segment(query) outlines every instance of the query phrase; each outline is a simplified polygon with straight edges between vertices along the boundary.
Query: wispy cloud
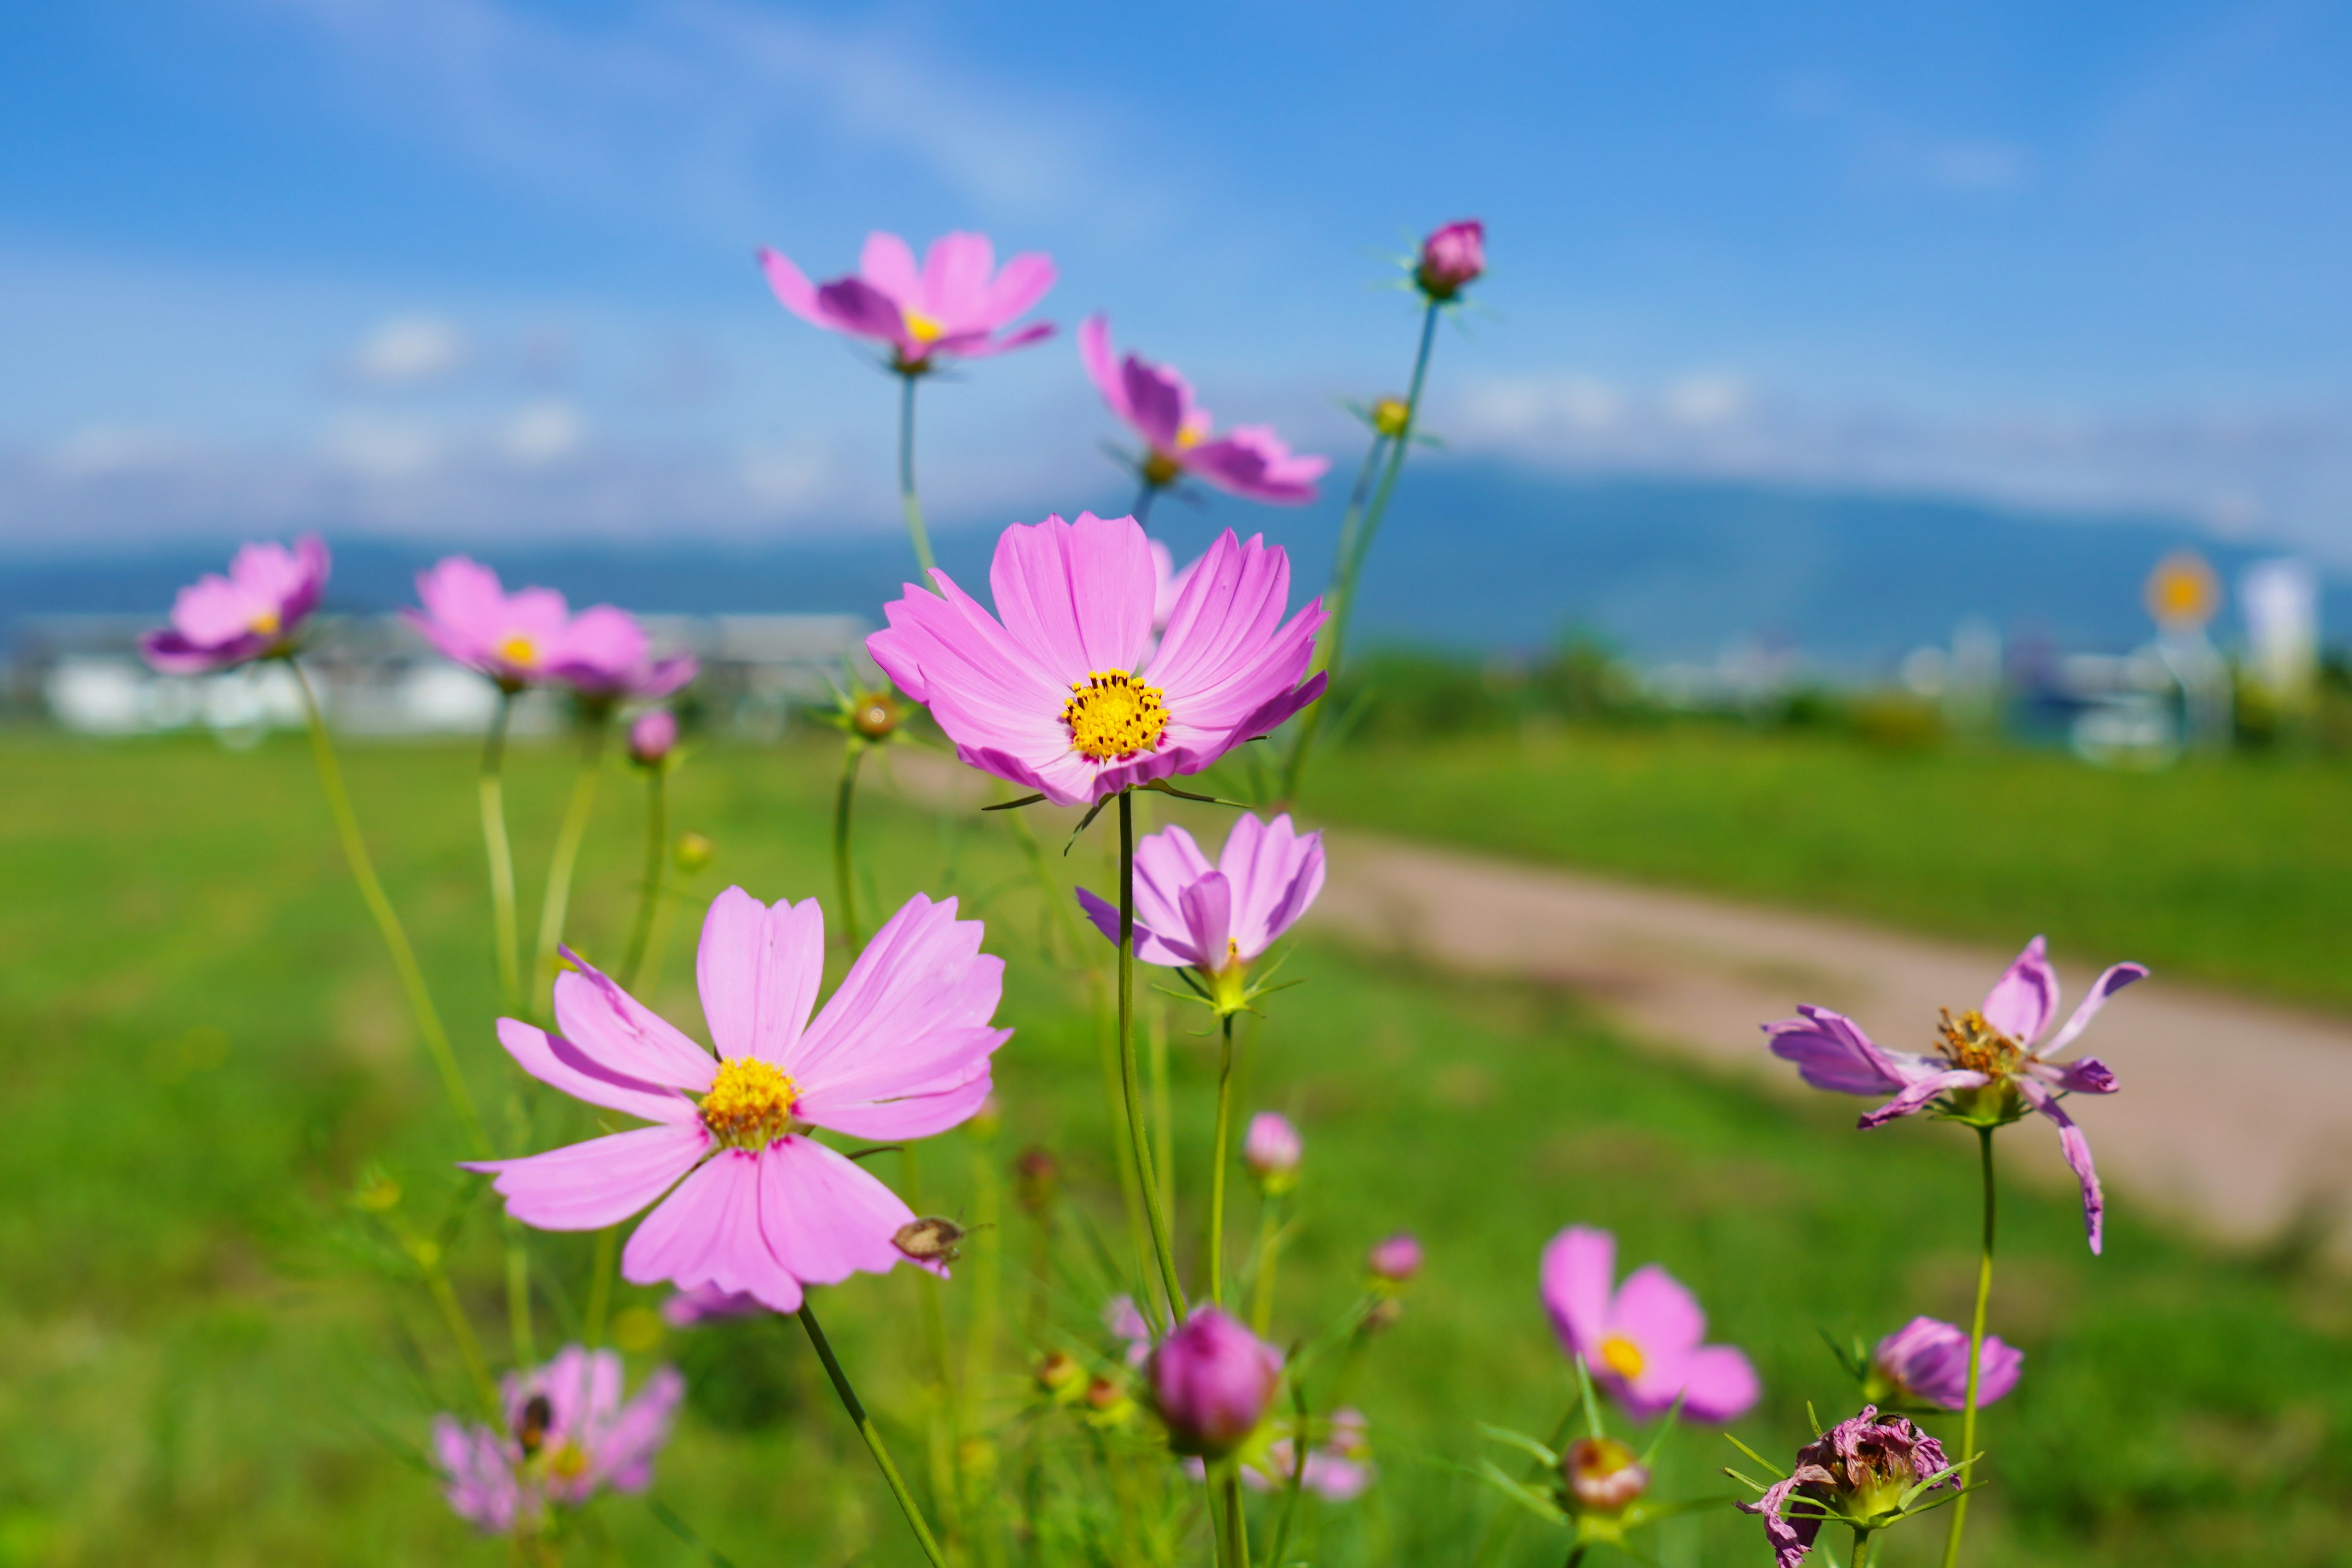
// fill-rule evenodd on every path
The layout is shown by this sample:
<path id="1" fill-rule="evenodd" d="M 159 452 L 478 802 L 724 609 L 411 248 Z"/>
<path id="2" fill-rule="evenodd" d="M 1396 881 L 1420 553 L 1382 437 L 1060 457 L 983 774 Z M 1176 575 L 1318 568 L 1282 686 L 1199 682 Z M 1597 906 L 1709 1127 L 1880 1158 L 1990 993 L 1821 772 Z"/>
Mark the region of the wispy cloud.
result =
<path id="1" fill-rule="evenodd" d="M 1854 177 L 1870 184 L 1990 195 L 2015 190 L 2032 184 L 2038 168 L 2032 149 L 2014 138 L 1935 130 L 1869 102 L 1835 77 L 1808 73 L 1784 79 L 1775 96 L 1776 107 L 1789 118 L 1821 127 Z"/>

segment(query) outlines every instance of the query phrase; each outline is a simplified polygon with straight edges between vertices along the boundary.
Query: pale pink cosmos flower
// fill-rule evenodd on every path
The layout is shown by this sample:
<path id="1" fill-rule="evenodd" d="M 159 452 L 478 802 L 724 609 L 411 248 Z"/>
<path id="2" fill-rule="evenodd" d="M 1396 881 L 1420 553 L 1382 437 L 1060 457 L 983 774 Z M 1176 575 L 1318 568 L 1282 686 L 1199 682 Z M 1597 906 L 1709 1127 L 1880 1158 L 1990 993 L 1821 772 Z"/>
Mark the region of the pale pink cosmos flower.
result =
<path id="1" fill-rule="evenodd" d="M 552 1508 L 578 1508 L 600 1489 L 641 1492 L 651 1483 L 653 1459 L 666 1442 L 685 1387 L 682 1377 L 670 1367 L 656 1371 L 634 1399 L 624 1401 L 624 1372 L 618 1354 L 572 1345 L 529 1375 L 509 1374 L 501 1386 L 505 1432 L 443 1415 L 433 1423 L 433 1447 L 453 1510 L 488 1533 L 540 1529 Z"/>
<path id="2" fill-rule="evenodd" d="M 1057 278 L 1050 257 L 1035 252 L 1017 255 L 997 270 L 992 241 L 981 234 L 952 232 L 933 242 L 919 269 L 908 244 L 898 236 L 877 231 L 866 238 L 856 274 L 817 286 L 783 255 L 762 247 L 757 258 L 778 300 L 793 313 L 824 329 L 891 345 L 894 368 L 909 375 L 929 371 L 939 358 L 990 356 L 1040 342 L 1055 329 L 1039 322 L 1010 332 L 1000 331 L 1034 306 Z"/>
<path id="3" fill-rule="evenodd" d="M 318 534 L 305 534 L 290 549 L 274 542 L 247 543 L 235 554 L 226 576 L 209 573 L 177 594 L 168 628 L 146 633 L 140 641 L 142 655 L 150 665 L 165 675 L 193 675 L 215 672 L 289 651 L 303 622 L 317 607 L 331 569 L 330 551 Z"/>
<path id="4" fill-rule="evenodd" d="M 709 906 L 698 957 L 698 983 L 718 1060 L 578 957 L 554 985 L 555 1034 L 502 1018 L 499 1040 L 527 1072 L 578 1099 L 654 1123 L 522 1159 L 468 1164 L 492 1173 L 513 1217 L 544 1230 L 591 1230 L 614 1225 L 661 1200 L 631 1237 L 621 1259 L 625 1280 L 749 1293 L 775 1311 L 796 1311 L 806 1285 L 837 1283 L 854 1272 L 886 1272 L 907 1258 L 892 1238 L 916 1217 L 905 1204 L 860 1165 L 808 1135 L 816 1127 L 866 1140 L 930 1137 L 970 1118 L 991 1089 L 991 1056 L 1012 1031 L 990 1026 L 1002 990 L 1003 960 L 980 952 L 982 923 L 956 919 L 956 902 L 916 895 L 876 934 L 825 1005 L 812 1018 L 824 959 L 823 917 L 815 900 L 768 906 L 730 887 Z"/>
<path id="5" fill-rule="evenodd" d="M 1082 323 L 1078 335 L 1082 361 L 1109 408 L 1148 444 L 1139 472 L 1154 488 L 1165 487 L 1188 472 L 1229 493 L 1274 504 L 1300 505 L 1316 500 L 1316 483 L 1328 468 L 1327 457 L 1295 455 L 1268 425 L 1237 426 L 1223 437 L 1213 437 L 1212 415 L 1195 404 L 1190 384 L 1170 365 L 1150 363 L 1131 352 L 1121 361 L 1114 357 L 1107 318 L 1097 315 Z"/>
<path id="6" fill-rule="evenodd" d="M 1610 1232 L 1573 1226 L 1560 1232 L 1547 1247 L 1541 1263 L 1541 1294 L 1557 1332 L 1568 1353 L 1582 1358 L 1595 1384 L 1639 1420 L 1664 1414 L 1681 1396 L 1684 1419 L 1719 1424 L 1736 1419 L 1756 1403 L 1761 1389 L 1748 1359 L 1735 1347 L 1704 1344 L 1706 1316 L 1687 1289 L 1654 1263 L 1637 1269 L 1613 1290 L 1615 1241 Z"/>
<path id="7" fill-rule="evenodd" d="M 1318 598 L 1285 622 L 1290 571 L 1286 554 L 1256 536 L 1244 544 L 1229 529 L 1211 546 L 1174 605 L 1165 636 L 1152 645 L 1154 577 L 1149 541 L 1131 517 L 1104 520 L 1083 512 L 1074 524 L 1058 518 L 1008 528 L 998 542 L 990 579 L 997 613 L 992 616 L 941 571 L 931 572 L 938 594 L 912 586 L 886 610 L 888 626 L 867 638 L 866 648 L 899 689 L 929 709 L 964 762 L 1066 805 L 1090 804 L 1133 786 L 1203 770 L 1241 743 L 1267 734 L 1323 691 L 1324 676 L 1308 674 L 1315 636 L 1326 616 Z"/>
<path id="8" fill-rule="evenodd" d="M 1966 1405 L 1970 1334 L 1957 1325 L 1920 1315 L 1878 1342 L 1873 1354 L 1873 1370 L 1892 1392 L 1906 1398 L 1956 1412 Z M 2015 1387 L 2021 1375 L 2023 1352 L 1989 1334 L 1982 1342 L 1979 1358 L 1978 1403 L 1980 1407 L 1998 1402 Z"/>
<path id="9" fill-rule="evenodd" d="M 421 608 L 402 611 L 408 622 L 441 653 L 489 677 L 509 691 L 545 682 L 568 686 L 593 700 L 657 699 L 671 694 L 695 678 L 698 665 L 689 655 L 654 659 L 645 629 L 628 613 L 610 605 L 596 605 L 573 615 L 561 592 L 534 587 L 506 594 L 495 571 L 464 556 L 451 556 L 417 576 Z"/>
<path id="10" fill-rule="evenodd" d="M 1816 1088 L 1858 1095 L 1895 1097 L 1859 1120 L 1867 1129 L 1937 1106 L 1940 1113 L 1990 1126 L 2013 1120 L 2030 1107 L 2057 1124 L 2063 1156 L 2078 1178 L 2091 1251 L 2102 1250 L 2104 1199 L 2086 1138 L 2058 1102 L 2070 1093 L 2108 1094 L 2116 1090 L 2116 1078 L 2101 1059 L 2086 1057 L 2064 1063 L 2049 1059 L 2075 1041 L 2111 995 L 2148 973 L 2138 963 L 2116 963 L 2101 974 L 2065 1024 L 2045 1041 L 2041 1040 L 2060 1006 L 2060 985 L 2037 934 L 1997 982 L 1979 1008 L 1944 1017 L 1935 1056 L 1877 1047 L 1853 1021 L 1824 1008 L 1802 1005 L 1799 1017 L 1764 1025 L 1772 1053 L 1797 1064 L 1803 1080 Z"/>
<path id="11" fill-rule="evenodd" d="M 1175 825 L 1144 837 L 1135 847 L 1135 956 L 1150 964 L 1196 969 L 1205 977 L 1240 977 L 1311 906 L 1324 884 L 1326 868 L 1319 831 L 1300 835 L 1286 813 L 1267 823 L 1246 812 L 1235 819 L 1213 867 L 1184 827 Z M 1075 895 L 1098 930 L 1114 944 L 1120 939 L 1118 907 L 1083 888 Z"/>
<path id="12" fill-rule="evenodd" d="M 1740 1510 L 1761 1515 L 1778 1568 L 1796 1568 L 1806 1558 L 1823 1523 L 1834 1519 L 1868 1526 L 1899 1506 L 1904 1492 L 1948 1469 L 1950 1463 L 1938 1441 L 1902 1416 L 1878 1420 L 1876 1407 L 1865 1405 L 1858 1415 L 1843 1422 L 1799 1450 L 1795 1469 L 1753 1501 L 1736 1504 Z M 1958 1475 L 1935 1481 L 1935 1489 L 1960 1485 Z M 1793 1515 L 1781 1511 L 1793 1499 L 1802 1505 Z"/>

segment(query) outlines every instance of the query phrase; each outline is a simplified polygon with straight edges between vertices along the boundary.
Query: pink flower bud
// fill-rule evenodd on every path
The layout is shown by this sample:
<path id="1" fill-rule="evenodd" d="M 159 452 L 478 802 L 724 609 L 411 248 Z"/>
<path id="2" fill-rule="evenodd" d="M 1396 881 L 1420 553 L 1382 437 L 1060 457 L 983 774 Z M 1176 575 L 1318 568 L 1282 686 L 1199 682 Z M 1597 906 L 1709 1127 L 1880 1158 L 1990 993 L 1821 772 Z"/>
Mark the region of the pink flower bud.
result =
<path id="1" fill-rule="evenodd" d="M 1576 1510 L 1617 1514 L 1639 1499 L 1651 1480 L 1650 1473 L 1629 1447 L 1616 1439 L 1586 1437 L 1572 1442 L 1562 1457 L 1561 1470 Z"/>
<path id="2" fill-rule="evenodd" d="M 1261 1112 L 1254 1117 L 1246 1131 L 1243 1151 L 1245 1165 L 1260 1182 L 1275 1191 L 1289 1186 L 1302 1158 L 1302 1140 L 1294 1126 L 1279 1113 Z"/>
<path id="3" fill-rule="evenodd" d="M 666 759 L 677 742 L 678 728 L 675 715 L 667 709 L 655 709 L 641 715 L 632 724 L 628 733 L 628 748 L 632 759 L 641 765 L 655 767 Z"/>
<path id="4" fill-rule="evenodd" d="M 1454 222 L 1436 229 L 1425 239 L 1415 274 L 1416 283 L 1430 300 L 1443 301 L 1454 298 L 1462 289 L 1481 276 L 1485 269 L 1483 222 L 1475 219 Z"/>
<path id="5" fill-rule="evenodd" d="M 1423 1249 L 1416 1237 L 1409 1232 L 1400 1232 L 1374 1245 L 1368 1254 L 1367 1263 L 1370 1273 L 1378 1279 L 1394 1284 L 1404 1284 L 1417 1274 L 1423 1265 Z"/>
<path id="6" fill-rule="evenodd" d="M 1152 1352 L 1147 1368 L 1154 1404 L 1167 1428 L 1171 1447 L 1180 1452 L 1213 1458 L 1228 1454 L 1256 1428 L 1271 1405 L 1280 1379 L 1280 1355 L 1238 1322 L 1213 1307 L 1198 1310 Z"/>

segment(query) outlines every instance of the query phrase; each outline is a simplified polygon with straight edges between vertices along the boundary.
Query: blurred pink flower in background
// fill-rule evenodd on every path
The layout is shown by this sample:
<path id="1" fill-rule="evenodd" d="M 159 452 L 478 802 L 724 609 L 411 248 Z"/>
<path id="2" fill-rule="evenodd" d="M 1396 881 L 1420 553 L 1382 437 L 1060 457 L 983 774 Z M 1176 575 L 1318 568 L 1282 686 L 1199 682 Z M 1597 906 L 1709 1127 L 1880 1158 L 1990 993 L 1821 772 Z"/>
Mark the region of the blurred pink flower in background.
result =
<path id="1" fill-rule="evenodd" d="M 614 1225 L 661 1200 L 626 1244 L 621 1271 L 627 1281 L 749 1293 L 778 1312 L 798 1310 L 805 1284 L 835 1284 L 855 1272 L 886 1272 L 906 1258 L 892 1238 L 916 1216 L 889 1189 L 853 1161 L 805 1134 L 817 1126 L 858 1138 L 897 1140 L 930 1136 L 969 1119 L 991 1089 L 991 1055 L 1012 1033 L 989 1025 L 1002 992 L 1003 960 L 981 953 L 982 923 L 955 919 L 956 903 L 916 895 L 875 935 L 828 1002 L 812 1019 L 825 954 L 822 914 L 815 900 L 768 906 L 730 887 L 709 906 L 698 958 L 698 982 L 718 1060 L 575 955 L 554 986 L 555 1036 L 514 1019 L 499 1020 L 499 1040 L 527 1072 L 585 1102 L 642 1118 L 654 1124 L 517 1160 L 467 1163 L 492 1173 L 513 1217 L 545 1230 L 588 1230 Z"/>
<path id="2" fill-rule="evenodd" d="M 1953 1411 L 1963 1410 L 1966 1401 L 1969 1356 L 1969 1333 L 1955 1325 L 1921 1315 L 1879 1342 L 1873 1355 L 1873 1369 L 1899 1395 Z M 1988 1334 L 1980 1349 L 1978 1403 L 1980 1407 L 2000 1400 L 2014 1388 L 2021 1375 L 2023 1352 Z"/>
<path id="3" fill-rule="evenodd" d="M 488 1532 L 506 1533 L 520 1526 L 536 1527 L 551 1506 L 578 1507 L 602 1489 L 635 1493 L 650 1485 L 654 1458 L 667 1441 L 685 1382 L 674 1369 L 659 1368 L 633 1399 L 625 1402 L 621 1357 L 610 1351 L 589 1352 L 573 1344 L 530 1375 L 509 1374 L 502 1388 L 505 1432 L 443 1415 L 433 1424 L 433 1451 L 447 1483 L 446 1496 L 454 1512 Z"/>
<path id="4" fill-rule="evenodd" d="M 999 336 L 998 332 L 1032 309 L 1056 280 L 1051 258 L 1037 252 L 1019 254 L 997 270 L 992 242 L 983 235 L 953 231 L 932 243 L 919 269 L 907 243 L 896 235 L 877 231 L 866 239 L 857 273 L 817 286 L 782 253 L 762 247 L 757 258 L 779 302 L 796 315 L 824 329 L 892 345 L 895 369 L 906 374 L 923 374 L 941 357 L 982 357 L 1029 345 L 1052 334 L 1053 324 L 1040 322 Z"/>
<path id="5" fill-rule="evenodd" d="M 667 709 L 654 709 L 639 716 L 630 726 L 627 742 L 629 754 L 634 762 L 647 767 L 657 765 L 667 758 L 677 740 L 678 727 L 675 714 Z"/>
<path id="6" fill-rule="evenodd" d="M 1461 289 L 1483 275 L 1486 267 L 1483 222 L 1473 219 L 1447 223 L 1425 237 L 1413 276 L 1420 289 L 1434 302 L 1454 299 Z"/>
<path id="7" fill-rule="evenodd" d="M 1153 1350 L 1146 1365 L 1154 1405 L 1168 1429 L 1171 1447 L 1181 1453 L 1213 1458 L 1231 1451 L 1255 1430 L 1266 1413 L 1280 1380 L 1280 1353 L 1215 1307 L 1197 1310 Z"/>
<path id="8" fill-rule="evenodd" d="M 661 1304 L 660 1316 L 672 1328 L 684 1329 L 712 1321 L 765 1312 L 772 1310 L 749 1292 L 725 1290 L 707 1285 L 675 1291 Z"/>
<path id="9" fill-rule="evenodd" d="M 1322 1441 L 1307 1449 L 1299 1485 L 1328 1502 L 1350 1501 L 1368 1489 L 1378 1472 L 1369 1458 L 1368 1423 L 1360 1411 L 1344 1407 L 1333 1413 Z M 1245 1464 L 1241 1474 L 1242 1481 L 1255 1490 L 1271 1491 L 1287 1487 L 1293 1474 L 1293 1457 L 1298 1447 L 1294 1422 L 1277 1426 L 1276 1430 L 1286 1432 L 1268 1446 L 1263 1464 Z"/>
<path id="10" fill-rule="evenodd" d="M 141 651 L 150 665 L 163 674 L 192 675 L 223 670 L 289 650 L 304 620 L 316 609 L 331 570 L 330 551 L 318 534 L 305 534 L 290 549 L 274 542 L 249 542 L 238 550 L 226 576 L 209 573 L 177 594 L 168 628 L 147 633 L 141 638 Z"/>
<path id="11" fill-rule="evenodd" d="M 1010 526 L 999 540 L 990 577 L 998 615 L 993 617 L 940 570 L 931 573 L 938 594 L 912 586 L 886 610 L 888 627 L 867 637 L 867 650 L 900 689 L 929 708 L 965 763 L 1066 805 L 1090 804 L 1130 786 L 1206 769 L 1234 747 L 1269 732 L 1322 692 L 1323 677 L 1307 675 L 1315 635 L 1325 618 L 1319 598 L 1283 623 L 1290 577 L 1286 553 L 1255 537 L 1243 544 L 1229 529 L 1211 547 L 1175 605 L 1165 637 L 1151 646 L 1154 575 L 1148 539 L 1133 520 L 1081 514 L 1074 524 L 1054 516 L 1038 524 Z"/>
<path id="12" fill-rule="evenodd" d="M 1192 967 L 1205 975 L 1246 969 L 1311 906 L 1325 882 L 1325 863 L 1319 832 L 1299 835 L 1287 814 L 1266 823 L 1246 812 L 1236 817 L 1213 867 L 1184 827 L 1175 825 L 1144 837 L 1135 847 L 1135 955 L 1145 962 L 1169 967 Z M 1097 929 L 1114 944 L 1118 941 L 1119 918 L 1117 907 L 1084 888 L 1075 894 Z"/>
<path id="13" fill-rule="evenodd" d="M 1269 426 L 1237 426 L 1223 437 L 1213 438 L 1211 414 L 1194 404 L 1190 384 L 1171 367 L 1148 362 L 1130 352 L 1122 362 L 1114 359 L 1107 318 L 1097 315 L 1082 323 L 1078 335 L 1082 361 L 1108 406 L 1147 443 L 1149 452 L 1139 466 L 1141 476 L 1153 487 L 1165 487 L 1187 472 L 1238 496 L 1276 504 L 1306 504 L 1317 499 L 1316 482 L 1329 468 L 1326 457 L 1294 455 Z"/>
<path id="14" fill-rule="evenodd" d="M 600 604 L 572 615 L 562 594 L 544 588 L 527 588 L 508 595 L 495 572 L 464 556 L 451 556 L 419 575 L 416 585 L 423 609 L 404 609 L 404 618 L 445 656 L 485 674 L 510 691 L 541 683 L 566 684 L 591 700 L 667 697 L 692 679 L 698 667 L 689 655 L 653 660 L 646 635 L 635 618 L 615 606 Z"/>
<path id="15" fill-rule="evenodd" d="M 1423 1247 L 1411 1232 L 1399 1232 L 1374 1245 L 1369 1251 L 1367 1264 L 1368 1271 L 1378 1279 L 1392 1284 L 1407 1283 L 1419 1273 L 1423 1262 Z"/>
<path id="16" fill-rule="evenodd" d="M 1121 1344 L 1123 1356 L 1129 1366 L 1140 1367 L 1148 1358 L 1151 1348 L 1150 1328 L 1131 1296 L 1123 1294 L 1113 1299 L 1103 1312 L 1105 1325 Z"/>
<path id="17" fill-rule="evenodd" d="M 1303 1157 L 1303 1142 L 1293 1123 L 1278 1113 L 1268 1111 L 1255 1114 L 1245 1132 L 1243 1150 L 1245 1165 L 1261 1183 L 1273 1188 L 1277 1183 L 1286 1185 L 1293 1179 Z"/>
<path id="18" fill-rule="evenodd" d="M 1615 1241 L 1610 1232 L 1571 1226 L 1547 1246 L 1541 1267 L 1541 1295 L 1565 1350 L 1583 1360 L 1595 1383 L 1638 1420 L 1663 1415 L 1681 1395 L 1683 1418 L 1702 1422 L 1730 1422 L 1754 1405 L 1761 1391 L 1748 1358 L 1734 1347 L 1703 1344 L 1706 1317 L 1688 1290 L 1654 1263 L 1636 1270 L 1613 1290 Z"/>

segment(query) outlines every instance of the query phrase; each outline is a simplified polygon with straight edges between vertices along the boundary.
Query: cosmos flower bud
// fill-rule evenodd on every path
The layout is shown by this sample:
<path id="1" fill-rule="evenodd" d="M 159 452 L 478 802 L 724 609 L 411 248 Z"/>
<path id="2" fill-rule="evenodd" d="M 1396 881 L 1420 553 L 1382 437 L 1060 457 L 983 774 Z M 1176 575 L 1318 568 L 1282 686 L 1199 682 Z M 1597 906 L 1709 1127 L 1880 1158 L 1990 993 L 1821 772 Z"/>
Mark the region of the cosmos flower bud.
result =
<path id="1" fill-rule="evenodd" d="M 1584 1437 L 1571 1443 L 1561 1457 L 1561 1469 L 1569 1498 L 1578 1512 L 1620 1513 L 1641 1497 L 1652 1479 L 1648 1469 L 1639 1463 L 1633 1449 L 1621 1441 L 1607 1437 Z"/>
<path id="2" fill-rule="evenodd" d="M 1368 1253 L 1367 1267 L 1375 1279 L 1391 1285 L 1402 1285 L 1411 1280 L 1419 1271 L 1423 1261 L 1422 1246 L 1412 1233 L 1401 1231 L 1376 1244 Z"/>
<path id="3" fill-rule="evenodd" d="M 674 850 L 674 858 L 679 869 L 689 876 L 709 866 L 715 850 L 711 840 L 700 833 L 688 832 L 679 836 Z"/>
<path id="4" fill-rule="evenodd" d="M 1053 1205 L 1058 1190 L 1058 1162 L 1050 1152 L 1041 1147 L 1032 1146 L 1022 1152 L 1013 1162 L 1016 1198 L 1024 1210 L 1034 1216 L 1042 1216 Z"/>
<path id="5" fill-rule="evenodd" d="M 1270 1194 L 1285 1192 L 1296 1184 L 1297 1169 L 1303 1157 L 1302 1141 L 1294 1126 L 1279 1113 L 1262 1112 L 1253 1117 L 1244 1138 L 1243 1152 L 1246 1166 L 1264 1190 Z"/>
<path id="6" fill-rule="evenodd" d="M 1146 1366 L 1154 1403 L 1176 1451 L 1214 1459 L 1229 1453 L 1255 1429 L 1270 1406 L 1280 1380 L 1279 1354 L 1234 1320 L 1213 1307 L 1195 1312 L 1154 1349 Z"/>
<path id="7" fill-rule="evenodd" d="M 667 757 L 677 741 L 678 728 L 675 715 L 668 709 L 654 709 L 641 715 L 633 722 L 628 732 L 628 750 L 631 759 L 639 765 L 648 767 L 659 766 Z"/>
<path id="8" fill-rule="evenodd" d="M 893 1243 L 902 1254 L 919 1262 L 951 1263 L 959 1258 L 961 1243 L 970 1233 L 951 1220 L 938 1216 L 918 1217 L 900 1227 L 893 1235 Z"/>
<path id="9" fill-rule="evenodd" d="M 1392 438 L 1403 435 L 1409 423 L 1410 408 L 1403 400 L 1389 395 L 1376 400 L 1370 408 L 1370 423 L 1378 435 Z"/>
<path id="10" fill-rule="evenodd" d="M 1450 300 L 1485 271 L 1483 222 L 1474 219 L 1448 223 L 1429 235 L 1423 244 L 1414 276 L 1417 286 L 1433 302 Z"/>
<path id="11" fill-rule="evenodd" d="M 858 692 L 852 697 L 849 712 L 852 725 L 858 734 L 870 741 L 881 741 L 890 736 L 905 722 L 908 708 L 887 689 Z"/>
<path id="12" fill-rule="evenodd" d="M 1059 1351 L 1048 1353 L 1038 1362 L 1034 1370 L 1035 1380 L 1043 1391 L 1058 1399 L 1066 1399 L 1075 1395 L 1087 1381 L 1085 1370 L 1076 1359 Z"/>
<path id="13" fill-rule="evenodd" d="M 1368 1334 L 1384 1331 L 1400 1321 L 1403 1313 L 1403 1303 L 1393 1295 L 1381 1295 L 1366 1311 L 1361 1323 L 1361 1331 Z"/>

